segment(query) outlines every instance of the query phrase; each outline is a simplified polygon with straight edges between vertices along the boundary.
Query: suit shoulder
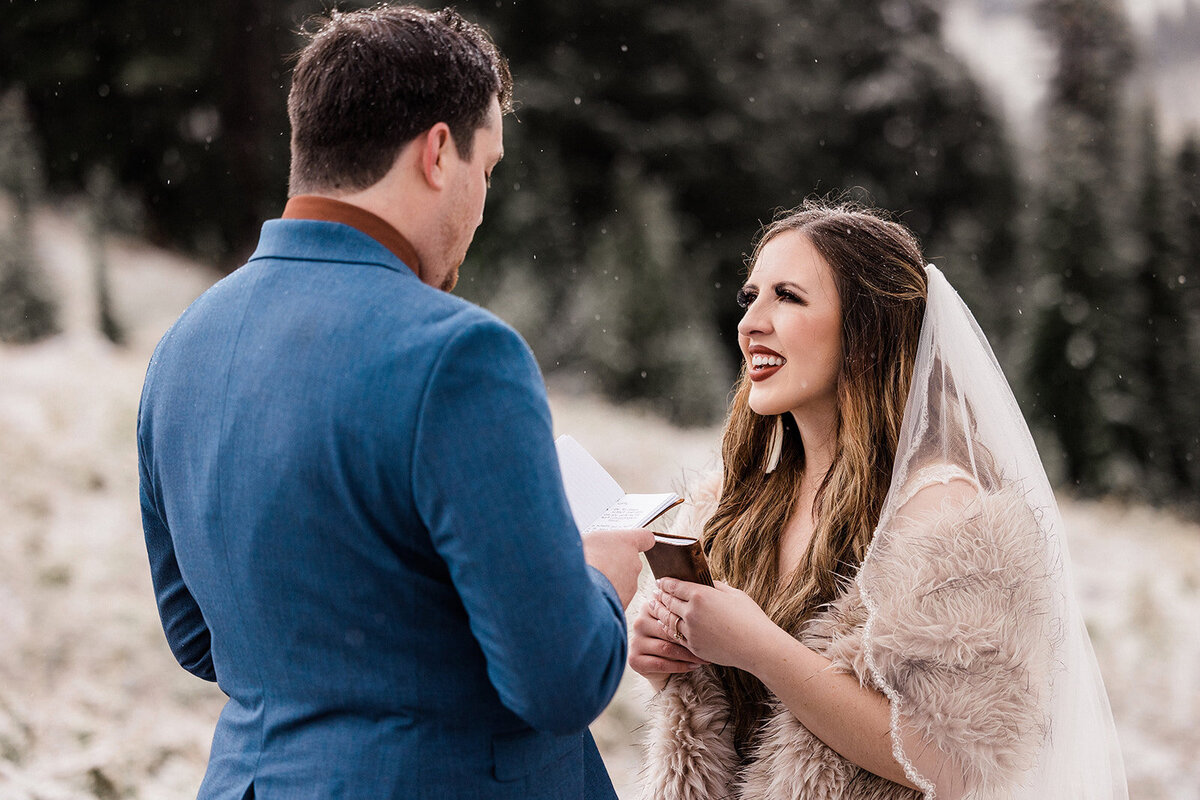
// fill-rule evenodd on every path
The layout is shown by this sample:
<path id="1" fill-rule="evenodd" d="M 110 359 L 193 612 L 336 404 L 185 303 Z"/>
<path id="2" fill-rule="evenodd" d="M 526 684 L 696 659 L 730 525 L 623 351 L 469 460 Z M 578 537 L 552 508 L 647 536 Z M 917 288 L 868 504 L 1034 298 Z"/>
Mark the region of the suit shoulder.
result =
<path id="1" fill-rule="evenodd" d="M 418 281 L 412 290 L 422 303 L 432 311 L 442 316 L 452 317 L 465 324 L 481 324 L 496 323 L 508 327 L 501 319 L 491 312 L 471 301 L 440 289 L 434 288 Z"/>
<path id="2" fill-rule="evenodd" d="M 156 345 L 148 365 L 148 371 L 152 372 L 161 355 L 171 348 L 173 339 L 192 325 L 197 318 L 203 318 L 212 313 L 226 302 L 228 297 L 237 293 L 246 281 L 251 265 L 245 265 L 217 281 L 194 299 L 166 329 Z"/>
<path id="3" fill-rule="evenodd" d="M 424 287 L 420 299 L 432 316 L 431 323 L 447 346 L 458 347 L 475 343 L 481 340 L 518 346 L 524 351 L 529 349 L 522 336 L 509 324 L 491 312 L 467 300 L 430 287 Z"/>

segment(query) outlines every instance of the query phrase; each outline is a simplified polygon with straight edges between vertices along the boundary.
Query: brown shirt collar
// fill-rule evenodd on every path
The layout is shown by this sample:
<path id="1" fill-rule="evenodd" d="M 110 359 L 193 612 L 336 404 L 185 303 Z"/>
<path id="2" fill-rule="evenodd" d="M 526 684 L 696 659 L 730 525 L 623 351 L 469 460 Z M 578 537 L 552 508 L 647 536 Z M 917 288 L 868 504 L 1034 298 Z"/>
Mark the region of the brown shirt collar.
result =
<path id="1" fill-rule="evenodd" d="M 345 224 L 371 237 L 388 249 L 419 276 L 420 265 L 415 250 L 399 231 L 383 219 L 361 207 L 325 196 L 311 195 L 297 195 L 288 200 L 282 215 L 283 219 L 302 219 L 324 221 Z"/>

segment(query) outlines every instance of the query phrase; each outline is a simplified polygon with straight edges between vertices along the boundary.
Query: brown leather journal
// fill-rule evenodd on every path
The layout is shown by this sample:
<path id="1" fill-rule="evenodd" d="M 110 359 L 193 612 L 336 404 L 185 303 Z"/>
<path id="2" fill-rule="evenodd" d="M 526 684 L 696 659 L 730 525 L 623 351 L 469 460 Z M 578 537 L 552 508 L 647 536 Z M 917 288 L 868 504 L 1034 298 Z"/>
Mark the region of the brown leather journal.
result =
<path id="1" fill-rule="evenodd" d="M 656 532 L 654 546 L 644 553 L 656 578 L 670 577 L 709 586 L 713 585 L 711 574 L 700 542 L 694 538 Z"/>

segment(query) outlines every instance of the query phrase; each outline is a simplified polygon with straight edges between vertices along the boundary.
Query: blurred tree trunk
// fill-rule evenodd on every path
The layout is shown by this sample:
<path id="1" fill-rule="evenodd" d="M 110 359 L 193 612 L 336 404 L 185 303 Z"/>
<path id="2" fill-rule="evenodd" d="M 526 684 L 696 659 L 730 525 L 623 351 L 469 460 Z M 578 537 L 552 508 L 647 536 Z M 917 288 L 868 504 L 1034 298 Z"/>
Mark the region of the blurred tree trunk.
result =
<path id="1" fill-rule="evenodd" d="M 126 333 L 116 314 L 112 300 L 109 264 L 106 242 L 109 230 L 113 226 L 116 197 L 116 187 L 110 170 L 98 165 L 90 173 L 88 183 L 89 206 L 87 210 L 88 233 L 93 269 L 93 285 L 96 299 L 98 331 L 109 341 L 115 345 L 122 346 L 127 343 Z"/>
<path id="2" fill-rule="evenodd" d="M 1184 494 L 1188 483 L 1186 420 L 1194 415 L 1195 373 L 1187 347 L 1189 329 L 1182 291 L 1182 271 L 1175 215 L 1171 212 L 1170 193 L 1161 158 L 1154 111 L 1146 110 L 1140 133 L 1140 198 L 1134 221 L 1139 242 L 1134 285 L 1137 317 L 1130 320 L 1126 338 L 1138 344 L 1139 352 L 1132 358 L 1138 411 L 1126 428 L 1127 446 L 1135 452 L 1143 467 L 1148 498 L 1160 501 Z"/>
<path id="3" fill-rule="evenodd" d="M 220 66 L 222 77 L 217 96 L 223 135 L 224 158 L 229 196 L 223 200 L 233 208 L 226 221 L 228 246 L 224 267 L 230 269 L 242 264 L 255 245 L 262 219 L 277 216 L 282 210 L 282 197 L 272 197 L 271 163 L 280 133 L 269 124 L 279 118 L 280 95 L 276 27 L 269 0 L 218 0 L 216 15 L 218 22 L 215 64 Z"/>
<path id="4" fill-rule="evenodd" d="M 1200 366 L 1195 355 L 1200 352 L 1200 136 L 1193 135 L 1184 142 L 1176 159 L 1174 172 L 1177 191 L 1175 215 L 1180 227 L 1179 290 L 1182 295 L 1181 303 L 1187 326 L 1186 352 L 1188 356 L 1186 363 L 1190 368 L 1190 381 L 1179 389 L 1185 412 L 1178 435 L 1184 445 L 1183 456 L 1188 466 L 1188 484 L 1186 496 L 1195 507 L 1200 507 Z"/>
<path id="5" fill-rule="evenodd" d="M 32 236 L 33 210 L 43 188 L 41 164 L 36 143 L 37 138 L 29 119 L 23 91 L 12 89 L 0 95 L 0 201 L 11 203 L 8 225 L 0 225 L 0 341 L 11 343 L 31 343 L 60 332 L 58 304 L 47 284 L 36 255 Z"/>

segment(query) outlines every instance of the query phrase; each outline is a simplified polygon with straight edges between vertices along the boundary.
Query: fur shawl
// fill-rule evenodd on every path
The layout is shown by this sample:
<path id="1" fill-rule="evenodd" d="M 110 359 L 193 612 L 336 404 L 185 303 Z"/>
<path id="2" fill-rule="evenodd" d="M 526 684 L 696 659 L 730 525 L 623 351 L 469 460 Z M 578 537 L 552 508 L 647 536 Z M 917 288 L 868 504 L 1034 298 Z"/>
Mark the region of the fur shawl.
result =
<path id="1" fill-rule="evenodd" d="M 963 781 L 966 797 L 1002 796 L 1030 765 L 1045 735 L 1053 634 L 1044 623 L 1050 597 L 1037 522 L 1019 492 L 1008 490 L 982 494 L 966 508 L 922 519 L 898 553 L 870 564 L 883 573 L 873 576 L 871 594 L 876 606 L 871 649 L 880 676 L 904 697 L 904 727 L 936 747 Z M 748 758 L 739 763 L 727 725 L 729 703 L 711 670 L 676 675 L 649 703 L 643 800 L 914 800 L 922 794 L 879 777 L 840 757 L 807 730 L 785 706 L 774 700 Z M 864 659 L 864 627 L 868 616 L 856 581 L 832 603 L 808 621 L 797 638 L 832 661 L 834 669 L 855 675 L 863 686 L 877 685 Z M 718 485 L 701 492 L 675 527 L 697 536 L 716 506 Z M 893 708 L 893 735 L 898 710 Z"/>

